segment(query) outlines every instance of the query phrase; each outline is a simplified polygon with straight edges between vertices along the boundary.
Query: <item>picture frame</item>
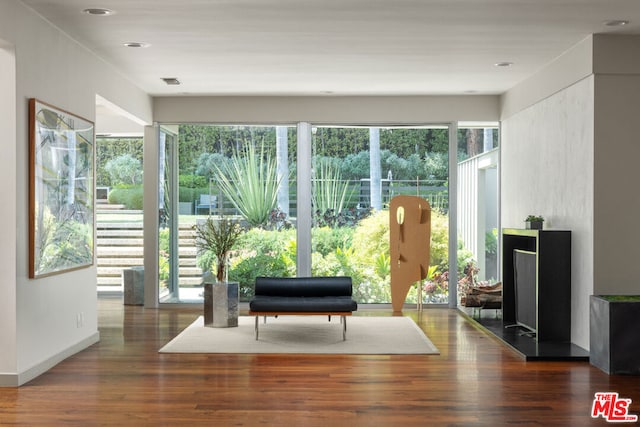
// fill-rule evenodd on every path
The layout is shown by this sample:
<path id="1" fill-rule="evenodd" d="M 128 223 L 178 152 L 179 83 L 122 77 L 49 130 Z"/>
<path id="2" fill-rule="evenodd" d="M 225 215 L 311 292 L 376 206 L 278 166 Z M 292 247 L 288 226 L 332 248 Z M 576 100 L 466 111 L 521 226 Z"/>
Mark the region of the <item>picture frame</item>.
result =
<path id="1" fill-rule="evenodd" d="M 94 241 L 95 133 L 94 122 L 31 97 L 29 104 L 29 278 L 38 278 L 91 266 L 94 262 Z"/>

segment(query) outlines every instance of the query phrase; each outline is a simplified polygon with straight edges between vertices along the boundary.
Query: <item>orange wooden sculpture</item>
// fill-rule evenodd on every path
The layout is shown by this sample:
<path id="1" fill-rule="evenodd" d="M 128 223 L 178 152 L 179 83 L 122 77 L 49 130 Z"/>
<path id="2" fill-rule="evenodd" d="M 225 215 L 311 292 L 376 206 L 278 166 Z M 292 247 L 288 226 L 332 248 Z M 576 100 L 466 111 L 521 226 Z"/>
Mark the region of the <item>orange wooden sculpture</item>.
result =
<path id="1" fill-rule="evenodd" d="M 431 220 L 431 210 L 428 201 L 416 196 L 395 196 L 390 203 L 390 234 L 391 284 L 392 306 L 394 312 L 400 312 L 409 290 L 413 284 L 426 278 L 429 266 L 430 252 Z"/>

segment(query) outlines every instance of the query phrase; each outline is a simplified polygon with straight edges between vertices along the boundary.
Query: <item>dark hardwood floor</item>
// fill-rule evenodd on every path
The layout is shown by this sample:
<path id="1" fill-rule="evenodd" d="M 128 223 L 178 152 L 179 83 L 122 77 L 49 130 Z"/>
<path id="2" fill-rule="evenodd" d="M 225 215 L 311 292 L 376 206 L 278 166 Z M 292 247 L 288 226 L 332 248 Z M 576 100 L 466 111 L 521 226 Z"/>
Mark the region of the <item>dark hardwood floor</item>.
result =
<path id="1" fill-rule="evenodd" d="M 423 356 L 252 355 L 160 354 L 156 351 L 200 315 L 200 307 L 153 310 L 123 305 L 120 299 L 99 299 L 100 342 L 61 363 L 46 373 L 20 388 L 0 388 L 0 425 L 69 425 L 86 426 L 99 425 L 236 426 L 240 425 L 323 426 L 475 426 L 527 425 L 566 426 L 607 425 L 605 419 L 591 419 L 590 412 L 595 392 L 614 391 L 623 397 L 632 399 L 631 413 L 640 413 L 640 382 L 637 377 L 607 375 L 585 362 L 526 362 L 504 344 L 477 328 L 453 309 L 426 309 L 421 315 L 412 310 L 404 313 L 416 321 L 439 349 L 442 354 Z M 390 315 L 386 310 L 359 311 L 357 315 Z"/>

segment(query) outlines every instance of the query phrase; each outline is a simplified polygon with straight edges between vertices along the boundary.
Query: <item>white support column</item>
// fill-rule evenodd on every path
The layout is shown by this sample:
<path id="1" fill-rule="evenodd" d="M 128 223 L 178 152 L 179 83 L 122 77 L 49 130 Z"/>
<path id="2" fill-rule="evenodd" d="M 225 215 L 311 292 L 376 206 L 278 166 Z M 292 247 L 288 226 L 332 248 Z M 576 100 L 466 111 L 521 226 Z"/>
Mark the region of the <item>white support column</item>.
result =
<path id="1" fill-rule="evenodd" d="M 449 246 L 448 250 L 449 258 L 449 308 L 457 308 L 457 233 L 457 150 L 458 142 L 457 138 L 458 128 L 456 121 L 449 124 L 449 220 Z"/>
<path id="2" fill-rule="evenodd" d="M 288 127 L 284 126 L 276 126 L 276 147 L 277 169 L 278 179 L 280 183 L 278 190 L 277 201 L 279 209 L 287 215 L 288 218 L 290 212 L 289 207 L 289 179 L 288 156 Z"/>
<path id="3" fill-rule="evenodd" d="M 297 124 L 297 219 L 296 223 L 297 235 L 297 277 L 311 276 L 311 238 L 312 216 L 312 208 L 311 195 L 312 191 L 311 172 L 311 159 L 312 155 L 311 138 L 311 124 L 303 121 Z"/>
<path id="4" fill-rule="evenodd" d="M 382 208 L 381 161 L 380 154 L 380 129 L 374 127 L 369 129 L 370 138 L 369 139 L 370 145 L 369 149 L 370 155 L 370 206 L 375 210 L 381 210 Z"/>
<path id="5" fill-rule="evenodd" d="M 143 160 L 144 182 L 143 211 L 144 270 L 144 308 L 159 308 L 159 286 L 158 267 L 159 251 L 158 247 L 159 213 L 159 125 L 145 126 L 144 137 Z"/>

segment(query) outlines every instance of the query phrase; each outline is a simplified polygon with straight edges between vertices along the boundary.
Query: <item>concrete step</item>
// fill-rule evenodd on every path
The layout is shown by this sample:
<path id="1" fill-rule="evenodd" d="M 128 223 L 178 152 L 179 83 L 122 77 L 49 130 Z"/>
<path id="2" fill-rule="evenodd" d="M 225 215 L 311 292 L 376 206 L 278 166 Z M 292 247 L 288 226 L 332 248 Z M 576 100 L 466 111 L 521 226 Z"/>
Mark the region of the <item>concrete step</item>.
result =
<path id="1" fill-rule="evenodd" d="M 97 267 L 97 271 L 99 276 L 121 276 L 123 269 L 130 267 L 109 266 L 111 267 Z M 202 270 L 197 267 L 179 267 L 179 277 L 202 277 Z"/>
<path id="2" fill-rule="evenodd" d="M 104 222 L 98 221 L 97 226 L 96 252 L 97 260 L 97 281 L 101 291 L 111 289 L 117 292 L 122 292 L 122 270 L 136 266 L 142 266 L 144 250 L 143 229 L 142 221 L 136 222 L 127 221 L 119 222 L 114 221 Z M 195 236 L 192 224 L 183 224 L 179 230 L 179 286 L 184 287 L 194 287 L 201 286 L 202 276 L 202 270 L 196 266 L 197 249 L 195 245 Z M 131 214 L 138 213 L 121 209 L 116 212 Z M 107 213 L 111 215 L 116 211 Z"/>
<path id="3" fill-rule="evenodd" d="M 101 238 L 99 236 L 96 242 L 98 246 L 111 246 L 111 247 L 115 246 L 128 247 L 133 246 L 142 247 L 144 243 L 142 238 L 116 238 L 112 237 L 108 238 Z"/>
<path id="4" fill-rule="evenodd" d="M 144 234 L 142 228 L 130 227 L 98 227 L 97 232 L 98 236 L 111 237 L 111 236 L 118 237 L 128 236 L 137 237 L 142 237 Z M 180 228 L 178 234 L 181 238 L 188 237 L 195 238 L 195 232 L 190 228 Z"/>
<path id="5" fill-rule="evenodd" d="M 115 229 L 135 229 L 142 230 L 142 222 L 103 222 L 97 221 L 96 226 L 96 230 Z"/>
<path id="6" fill-rule="evenodd" d="M 97 280 L 97 286 L 107 287 L 107 286 L 122 290 L 122 278 L 118 276 L 119 277 L 111 277 L 99 276 Z M 179 280 L 179 286 L 184 287 L 197 287 L 201 286 L 202 282 L 202 277 L 181 277 Z"/>
<path id="7" fill-rule="evenodd" d="M 133 247 L 120 247 L 100 246 L 96 246 L 96 253 L 97 257 L 121 257 L 125 258 L 132 257 L 142 257 L 145 249 L 141 246 Z"/>
<path id="8" fill-rule="evenodd" d="M 123 268 L 129 268 L 135 266 L 142 266 L 144 262 L 143 257 L 119 258 L 108 258 L 102 257 L 97 259 L 97 267 L 119 266 Z"/>
<path id="9" fill-rule="evenodd" d="M 135 238 L 138 237 L 143 238 L 143 229 L 97 229 L 97 236 L 107 238 L 115 237 L 113 238 L 122 237 L 131 237 Z"/>
<path id="10" fill-rule="evenodd" d="M 102 257 L 97 259 L 97 267 L 114 267 L 129 268 L 135 266 L 142 266 L 144 262 L 142 257 L 136 258 L 137 257 L 125 258 L 110 258 Z M 196 257 L 180 257 L 179 260 L 179 267 L 196 267 Z"/>
<path id="11" fill-rule="evenodd" d="M 118 238 L 114 237 L 104 238 L 99 237 L 96 241 L 98 246 L 120 246 L 124 247 L 137 246 L 143 246 L 144 242 L 142 238 Z M 179 247 L 195 247 L 195 239 L 191 238 L 181 238 L 179 241 Z"/>
<path id="12" fill-rule="evenodd" d="M 100 206 L 96 209 L 99 210 L 106 210 L 110 211 L 115 210 L 124 210 L 126 205 L 120 204 L 99 203 L 96 205 Z"/>

